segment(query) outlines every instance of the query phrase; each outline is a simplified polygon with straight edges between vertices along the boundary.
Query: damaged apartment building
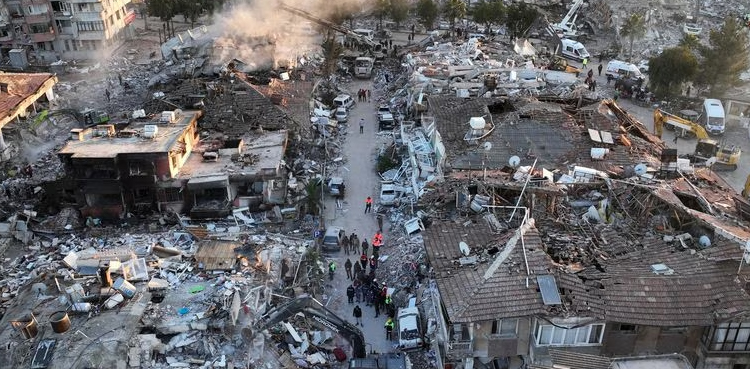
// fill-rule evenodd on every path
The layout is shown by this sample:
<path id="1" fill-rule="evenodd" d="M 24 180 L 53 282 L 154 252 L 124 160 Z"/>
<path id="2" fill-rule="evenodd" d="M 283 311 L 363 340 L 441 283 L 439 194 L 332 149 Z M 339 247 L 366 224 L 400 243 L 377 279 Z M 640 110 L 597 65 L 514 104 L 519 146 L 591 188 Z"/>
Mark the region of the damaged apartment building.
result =
<path id="1" fill-rule="evenodd" d="M 435 340 L 442 363 L 457 368 L 606 368 L 629 357 L 650 358 L 659 367 L 734 369 L 750 367 L 750 273 L 744 264 L 750 257 L 745 241 L 750 239 L 750 228 L 735 208 L 736 195 L 714 172 L 688 163 L 613 102 L 553 96 L 530 98 L 461 98 L 436 94 L 428 98 L 426 117 L 434 122 L 428 136 L 434 147 L 445 147 L 438 155 L 445 182 L 420 196 L 420 205 L 431 214 L 432 224 L 423 231 L 425 249 L 434 272 L 440 308 Z"/>
<path id="2" fill-rule="evenodd" d="M 201 134 L 197 123 L 204 113 L 198 110 L 178 110 L 164 111 L 154 119 L 135 119 L 125 125 L 103 124 L 83 129 L 72 129 L 70 139 L 57 154 L 65 165 L 66 177 L 54 184 L 63 204 L 77 205 L 84 217 L 107 218 L 121 217 L 125 214 L 148 214 L 154 211 L 183 213 L 195 218 L 216 218 L 230 215 L 233 209 L 256 210 L 265 205 L 284 204 L 286 192 L 286 179 L 282 165 L 288 138 L 287 130 L 262 133 L 250 132 L 235 136 L 220 134 Z"/>

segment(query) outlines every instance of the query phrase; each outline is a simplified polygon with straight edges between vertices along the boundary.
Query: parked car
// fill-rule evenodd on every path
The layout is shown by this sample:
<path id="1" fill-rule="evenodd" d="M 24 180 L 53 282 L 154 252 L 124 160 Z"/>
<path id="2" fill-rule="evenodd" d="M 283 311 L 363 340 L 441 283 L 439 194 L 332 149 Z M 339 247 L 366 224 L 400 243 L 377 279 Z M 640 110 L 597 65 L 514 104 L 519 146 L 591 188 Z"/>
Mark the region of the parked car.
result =
<path id="1" fill-rule="evenodd" d="M 379 120 L 383 114 L 390 114 L 392 113 L 389 106 L 385 104 L 380 104 L 377 111 L 377 116 Z"/>
<path id="2" fill-rule="evenodd" d="M 355 103 L 351 96 L 346 94 L 341 94 L 343 95 L 338 95 L 333 101 L 335 107 L 337 108 L 341 108 L 350 109 L 353 107 Z"/>
<path id="3" fill-rule="evenodd" d="M 390 206 L 394 205 L 399 198 L 403 195 L 404 189 L 391 183 L 382 183 L 381 186 L 380 197 L 379 201 L 381 205 L 386 206 Z"/>
<path id="4" fill-rule="evenodd" d="M 349 114 L 346 108 L 341 107 L 336 109 L 335 116 L 336 121 L 340 123 L 344 123 L 348 121 Z"/>
<path id="5" fill-rule="evenodd" d="M 327 185 L 328 192 L 335 197 L 343 197 L 345 194 L 345 186 L 343 178 L 339 177 L 331 177 L 328 182 Z"/>
<path id="6" fill-rule="evenodd" d="M 422 334 L 421 319 L 418 307 L 416 305 L 416 297 L 409 298 L 408 306 L 399 310 L 397 315 L 398 323 L 398 345 L 399 349 L 404 350 L 416 349 L 421 348 L 424 344 L 424 340 Z"/>
<path id="7" fill-rule="evenodd" d="M 331 226 L 326 229 L 323 239 L 321 247 L 323 251 L 340 251 L 343 239 L 345 236 L 345 231 L 340 227 L 335 226 Z"/>
<path id="8" fill-rule="evenodd" d="M 379 129 L 382 130 L 390 130 L 394 129 L 395 125 L 395 121 L 393 116 L 392 113 L 384 113 L 380 115 L 378 120 L 379 124 Z"/>

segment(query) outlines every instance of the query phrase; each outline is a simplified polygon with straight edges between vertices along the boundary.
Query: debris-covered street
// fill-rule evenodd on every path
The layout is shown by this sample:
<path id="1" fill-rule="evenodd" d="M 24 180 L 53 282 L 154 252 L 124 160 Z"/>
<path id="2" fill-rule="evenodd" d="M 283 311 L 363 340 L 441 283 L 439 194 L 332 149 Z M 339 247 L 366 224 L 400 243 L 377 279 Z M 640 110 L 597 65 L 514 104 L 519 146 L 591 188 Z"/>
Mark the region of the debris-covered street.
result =
<path id="1" fill-rule="evenodd" d="M 728 2 L 615 3 L 599 0 L 517 2 L 444 0 L 323 1 L 91 1 L 86 3 L 43 0 L 26 5 L 3 1 L 0 12 L 17 30 L 0 27 L 0 128 L 0 342 L 0 368 L 87 368 L 608 369 L 613 368 L 750 369 L 750 179 L 749 16 L 743 4 Z"/>

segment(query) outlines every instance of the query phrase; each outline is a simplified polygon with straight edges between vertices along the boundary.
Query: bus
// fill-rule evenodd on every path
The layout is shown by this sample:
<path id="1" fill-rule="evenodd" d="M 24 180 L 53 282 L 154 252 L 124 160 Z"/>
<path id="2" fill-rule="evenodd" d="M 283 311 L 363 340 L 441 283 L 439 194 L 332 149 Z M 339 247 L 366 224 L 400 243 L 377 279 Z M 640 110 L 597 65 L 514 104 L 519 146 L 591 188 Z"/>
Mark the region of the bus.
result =
<path id="1" fill-rule="evenodd" d="M 703 103 L 703 108 L 700 120 L 701 125 L 703 125 L 708 133 L 712 135 L 720 135 L 725 133 L 726 127 L 725 111 L 720 100 L 716 99 L 705 99 Z"/>

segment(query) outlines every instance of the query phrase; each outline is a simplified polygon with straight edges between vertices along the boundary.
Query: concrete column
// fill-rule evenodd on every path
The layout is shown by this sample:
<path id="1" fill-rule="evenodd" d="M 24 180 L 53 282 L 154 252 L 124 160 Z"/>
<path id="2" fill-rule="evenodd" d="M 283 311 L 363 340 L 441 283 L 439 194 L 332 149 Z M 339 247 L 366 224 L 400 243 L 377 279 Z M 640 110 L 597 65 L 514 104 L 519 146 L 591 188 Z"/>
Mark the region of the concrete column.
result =
<path id="1" fill-rule="evenodd" d="M 2 130 L 0 128 L 0 161 L 5 161 L 10 159 L 10 151 L 9 153 L 8 147 L 4 141 L 4 137 L 2 133 Z"/>

